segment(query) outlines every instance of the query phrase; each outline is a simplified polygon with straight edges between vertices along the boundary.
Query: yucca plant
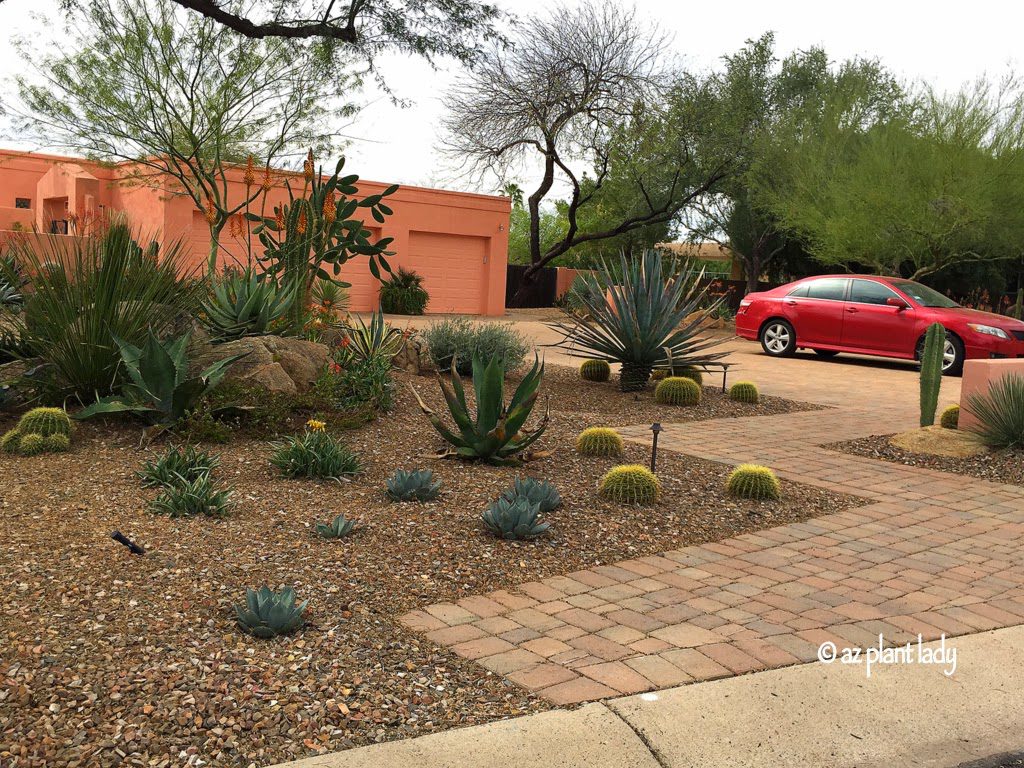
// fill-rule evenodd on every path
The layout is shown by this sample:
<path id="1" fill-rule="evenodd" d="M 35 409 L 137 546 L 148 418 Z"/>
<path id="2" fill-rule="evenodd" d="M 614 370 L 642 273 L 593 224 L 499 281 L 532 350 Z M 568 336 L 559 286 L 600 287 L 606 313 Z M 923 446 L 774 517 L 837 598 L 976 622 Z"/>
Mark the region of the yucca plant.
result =
<path id="1" fill-rule="evenodd" d="M 401 267 L 386 281 L 382 283 L 379 295 L 380 307 L 383 312 L 404 315 L 422 315 L 429 300 L 429 295 L 422 285 L 424 278 L 415 272 Z"/>
<path id="2" fill-rule="evenodd" d="M 438 381 L 458 433 L 452 432 L 443 422 L 421 399 L 415 389 L 410 386 L 422 410 L 442 437 L 453 446 L 452 454 L 467 459 L 478 459 L 495 464 L 519 464 L 518 456 L 544 434 L 549 417 L 546 411 L 537 428 L 532 431 L 525 430 L 525 424 L 535 404 L 545 368 L 536 358 L 532 368 L 521 381 L 507 406 L 504 402 L 504 382 L 505 372 L 500 357 L 496 355 L 485 364 L 478 355 L 473 358 L 473 385 L 475 390 L 477 411 L 475 420 L 470 414 L 462 381 L 453 362 L 450 387 L 439 375 Z"/>
<path id="3" fill-rule="evenodd" d="M 517 497 L 511 500 L 503 496 L 494 502 L 483 512 L 482 519 L 485 526 L 494 535 L 507 540 L 535 538 L 549 529 L 549 523 L 538 522 L 541 507 L 536 503 L 532 503 L 525 497 Z"/>
<path id="4" fill-rule="evenodd" d="M 319 278 L 314 281 L 311 291 L 311 297 L 314 305 L 329 313 L 334 314 L 344 312 L 348 309 L 350 301 L 348 290 L 338 282 L 332 279 Z"/>
<path id="5" fill-rule="evenodd" d="M 266 639 L 290 633 L 301 627 L 303 623 L 303 613 L 309 601 L 297 603 L 294 588 L 287 587 L 278 592 L 273 591 L 266 585 L 257 590 L 246 589 L 245 605 L 235 605 L 237 621 L 240 628 L 258 638 Z"/>
<path id="6" fill-rule="evenodd" d="M 720 344 L 723 340 L 700 336 L 700 329 L 716 306 L 704 307 L 706 290 L 698 287 L 703 274 L 686 265 L 680 271 L 674 261 L 664 264 L 659 252 L 652 250 L 629 262 L 623 254 L 617 271 L 604 261 L 596 274 L 580 274 L 575 281 L 583 285 L 577 293 L 586 307 L 586 315 L 570 315 L 570 320 L 547 324 L 563 335 L 557 345 L 573 356 L 621 363 L 620 388 L 624 391 L 638 391 L 646 386 L 654 366 L 670 360 L 673 366 L 705 367 L 726 355 L 707 351 Z M 609 285 L 607 299 L 602 285 Z M 665 279 L 666 266 L 671 278 Z"/>
<path id="7" fill-rule="evenodd" d="M 361 361 L 378 358 L 390 360 L 400 351 L 404 336 L 401 330 L 392 326 L 385 321 L 382 312 L 379 310 L 374 312 L 368 325 L 360 317 L 349 318 L 349 323 L 345 328 L 349 342 L 344 349 L 344 354 L 357 361 Z"/>
<path id="8" fill-rule="evenodd" d="M 218 488 L 214 483 L 209 473 L 203 473 L 190 480 L 180 476 L 172 481 L 170 485 L 165 486 L 161 494 L 150 503 L 150 510 L 155 513 L 168 515 L 172 517 L 191 517 L 199 515 L 214 517 L 222 517 L 228 514 L 232 507 L 233 490 L 229 488 Z"/>
<path id="9" fill-rule="evenodd" d="M 201 304 L 201 319 L 214 341 L 228 341 L 250 336 L 267 334 L 271 327 L 287 315 L 297 298 L 296 286 L 280 285 L 270 276 L 260 277 L 251 266 L 241 271 L 233 271 L 210 280 L 210 294 Z"/>
<path id="10" fill-rule="evenodd" d="M 316 523 L 316 529 L 317 535 L 326 539 L 338 539 L 343 538 L 352 533 L 356 526 L 356 520 L 347 520 L 344 514 L 339 514 L 329 523 Z"/>
<path id="11" fill-rule="evenodd" d="M 441 485 L 441 481 L 435 481 L 432 472 L 428 470 L 421 470 L 409 471 L 398 469 L 386 480 L 386 493 L 389 498 L 397 502 L 414 501 L 428 501 L 436 499 Z"/>
<path id="12" fill-rule="evenodd" d="M 147 460 L 137 475 L 144 487 L 167 487 L 183 480 L 190 482 L 195 480 L 200 476 L 212 472 L 219 464 L 219 457 L 197 449 L 193 446 L 189 445 L 183 448 L 176 446 L 170 446 L 154 460 Z"/>
<path id="13" fill-rule="evenodd" d="M 987 392 L 970 394 L 962 407 L 978 420 L 968 430 L 978 435 L 985 444 L 993 448 L 1020 449 L 1024 448 L 1024 377 L 1017 374 L 1008 374 L 991 383 Z"/>
<path id="14" fill-rule="evenodd" d="M 525 498 L 529 503 L 538 505 L 542 513 L 550 512 L 560 506 L 562 502 L 560 495 L 554 485 L 547 481 L 539 481 L 533 478 L 524 478 L 516 477 L 512 488 L 501 495 L 508 500 L 513 501 L 518 498 Z"/>
<path id="15" fill-rule="evenodd" d="M 186 267 L 187 252 L 179 242 L 162 248 L 159 256 L 141 249 L 124 226 L 116 226 L 102 234 L 78 238 L 35 238 L 14 241 L 11 245 L 12 254 L 31 278 L 23 316 L 13 316 L 14 330 L 30 356 L 39 356 L 53 367 L 60 391 L 85 403 L 116 391 L 120 382 L 122 359 L 115 337 L 129 344 L 143 344 L 150 329 L 159 334 L 167 332 L 178 318 L 195 310 L 201 285 Z"/>
<path id="16" fill-rule="evenodd" d="M 171 427 L 195 409 L 204 395 L 221 381 L 230 365 L 248 353 L 232 355 L 211 365 L 197 375 L 190 376 L 187 355 L 190 334 L 162 341 L 150 330 L 143 346 L 137 347 L 122 339 L 114 337 L 129 381 L 122 386 L 120 394 L 102 398 L 76 414 L 76 418 L 83 419 L 102 414 L 127 413 L 137 416 L 153 426 Z"/>

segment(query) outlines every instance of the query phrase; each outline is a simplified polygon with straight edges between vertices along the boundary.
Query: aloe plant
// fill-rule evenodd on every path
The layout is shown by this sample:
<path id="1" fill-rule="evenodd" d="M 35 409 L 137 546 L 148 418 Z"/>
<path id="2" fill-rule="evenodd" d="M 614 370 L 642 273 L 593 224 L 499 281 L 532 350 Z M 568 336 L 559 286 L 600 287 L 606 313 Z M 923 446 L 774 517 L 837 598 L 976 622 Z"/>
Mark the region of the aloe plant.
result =
<path id="1" fill-rule="evenodd" d="M 581 273 L 576 279 L 579 289 L 574 291 L 585 308 L 585 313 L 571 313 L 567 321 L 547 324 L 562 334 L 562 339 L 554 345 L 562 348 L 571 356 L 621 363 L 620 388 L 624 391 L 638 391 L 646 386 L 654 366 L 670 362 L 677 367 L 704 367 L 725 356 L 723 352 L 708 352 L 723 341 L 700 335 L 700 329 L 718 304 L 704 307 L 706 290 L 698 287 L 704 274 L 685 264 L 680 270 L 674 260 L 665 265 L 658 251 L 650 250 L 638 259 L 629 261 L 622 255 L 617 270 L 604 261 L 596 274 Z M 665 273 L 673 275 L 669 280 L 664 277 Z M 607 297 L 603 285 L 609 286 Z"/>
<path id="2" fill-rule="evenodd" d="M 266 586 L 262 586 L 259 590 L 246 589 L 245 605 L 235 605 L 237 620 L 240 627 L 251 635 L 265 639 L 289 633 L 299 628 L 303 622 L 302 615 L 308 601 L 297 603 L 294 589 L 288 586 L 277 593 Z"/>
<path id="3" fill-rule="evenodd" d="M 242 271 L 212 278 L 210 282 L 210 294 L 201 304 L 202 314 L 201 319 L 215 341 L 228 341 L 250 336 L 267 334 L 274 324 L 288 314 L 297 297 L 294 286 L 280 285 L 270 276 L 260 277 L 251 266 Z"/>
<path id="4" fill-rule="evenodd" d="M 168 427 L 175 424 L 195 408 L 205 393 L 217 385 L 225 374 L 229 366 L 247 353 L 230 356 L 211 365 L 196 376 L 190 376 L 187 355 L 189 334 L 162 342 L 151 329 L 143 346 L 140 348 L 114 336 L 129 382 L 122 385 L 120 394 L 102 398 L 76 414 L 76 418 L 83 419 L 102 414 L 130 413 L 153 425 Z"/>
<path id="5" fill-rule="evenodd" d="M 475 419 L 470 413 L 462 380 L 453 361 L 451 386 L 439 377 L 439 384 L 458 433 L 453 432 L 421 399 L 415 389 L 410 386 L 422 410 L 442 437 L 453 446 L 452 454 L 467 459 L 479 459 L 494 464 L 519 464 L 518 456 L 544 433 L 549 417 L 546 411 L 537 428 L 529 432 L 524 427 L 535 405 L 545 366 L 537 360 L 516 389 L 507 406 L 504 401 L 504 368 L 499 356 L 491 357 L 486 365 L 477 355 L 473 360 L 473 380 L 477 409 Z"/>

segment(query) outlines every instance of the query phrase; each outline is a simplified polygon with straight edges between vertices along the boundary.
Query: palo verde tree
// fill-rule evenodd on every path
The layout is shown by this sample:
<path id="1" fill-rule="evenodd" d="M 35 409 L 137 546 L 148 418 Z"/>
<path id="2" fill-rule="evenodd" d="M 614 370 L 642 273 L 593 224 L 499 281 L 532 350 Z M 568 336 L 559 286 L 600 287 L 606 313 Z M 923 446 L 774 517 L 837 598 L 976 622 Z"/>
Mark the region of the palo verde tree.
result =
<path id="1" fill-rule="evenodd" d="M 660 34 L 640 23 L 635 13 L 606 0 L 592 0 L 572 8 L 556 8 L 547 16 L 530 16 L 517 27 L 513 46 L 489 48 L 446 98 L 446 147 L 474 176 L 505 175 L 540 164 L 540 182 L 527 196 L 530 266 L 523 276 L 524 288 L 544 266 L 580 245 L 614 238 L 639 228 L 672 220 L 689 201 L 713 186 L 726 173 L 726 163 L 698 162 L 695 132 L 706 121 L 709 102 L 704 84 L 690 77 L 677 82 L 678 97 L 671 107 L 664 101 L 668 80 L 662 68 L 665 47 Z M 542 208 L 552 195 L 565 190 L 565 229 L 547 244 L 542 237 Z M 586 216 L 607 195 L 616 201 L 614 218 Z"/>
<path id="2" fill-rule="evenodd" d="M 432 62 L 436 57 L 446 57 L 465 62 L 471 62 L 484 40 L 501 39 L 500 25 L 507 20 L 495 5 L 474 0 L 348 0 L 256 0 L 244 3 L 220 0 L 172 0 L 175 4 L 250 39 L 280 39 L 298 41 L 316 41 L 321 54 L 331 57 L 335 54 L 360 59 L 371 65 L 379 54 L 391 51 L 421 56 Z M 62 12 L 73 12 L 80 7 L 81 0 L 59 0 Z"/>
<path id="3" fill-rule="evenodd" d="M 175 183 L 171 193 L 187 195 L 206 216 L 212 234 L 208 268 L 214 269 L 221 232 L 230 220 L 273 183 L 269 166 L 312 148 L 324 152 L 334 145 L 339 120 L 353 113 L 354 107 L 335 98 L 359 84 L 359 75 L 331 66 L 312 47 L 289 41 L 247 39 L 208 18 L 192 16 L 167 0 L 92 0 L 76 9 L 71 28 L 78 30 L 68 51 L 28 59 L 34 74 L 16 78 L 21 103 L 13 110 L 18 126 L 45 146 L 68 149 L 102 162 L 128 162 L 130 182 L 165 186 L 168 175 Z M 228 198 L 227 169 L 247 163 L 250 157 L 246 170 L 247 196 Z"/>
<path id="4" fill-rule="evenodd" d="M 780 61 L 774 53 L 774 34 L 770 32 L 750 41 L 738 52 L 723 58 L 723 68 L 713 76 L 720 102 L 718 131 L 734 133 L 730 143 L 736 152 L 731 174 L 687 209 L 684 223 L 692 242 L 713 241 L 728 249 L 744 266 L 748 290 L 756 290 L 759 277 L 774 270 L 776 260 L 784 255 L 788 242 L 784 231 L 759 194 L 762 179 L 767 185 L 775 181 L 781 164 L 789 163 L 789 154 L 799 136 L 816 134 L 827 103 L 840 110 L 839 121 L 866 127 L 888 119 L 902 108 L 902 89 L 892 76 L 875 61 L 855 59 L 833 65 L 820 47 L 796 52 Z"/>
<path id="5" fill-rule="evenodd" d="M 1024 92 L 1012 78 L 997 86 L 983 81 L 948 97 L 926 89 L 917 96 L 907 113 L 868 127 L 840 119 L 829 110 L 817 133 L 794 136 L 792 150 L 771 183 L 764 182 L 759 193 L 782 225 L 802 238 L 816 260 L 829 265 L 860 265 L 884 274 L 920 279 L 958 265 L 1004 259 L 1020 260 L 1024 246 Z"/>

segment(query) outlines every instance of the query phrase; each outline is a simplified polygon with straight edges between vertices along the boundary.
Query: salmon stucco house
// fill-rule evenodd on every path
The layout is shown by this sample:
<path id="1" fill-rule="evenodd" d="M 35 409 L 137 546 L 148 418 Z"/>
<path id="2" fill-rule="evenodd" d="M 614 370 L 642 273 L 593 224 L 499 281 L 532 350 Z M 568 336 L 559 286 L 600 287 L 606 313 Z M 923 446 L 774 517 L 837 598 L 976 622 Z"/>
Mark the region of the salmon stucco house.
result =
<path id="1" fill-rule="evenodd" d="M 101 165 L 82 159 L 41 154 L 0 150 L 0 242 L 15 230 L 44 232 L 57 236 L 76 236 L 76 222 L 115 212 L 123 212 L 136 230 L 164 242 L 182 240 L 197 268 L 206 264 L 210 238 L 205 216 L 188 196 L 175 191 L 173 183 L 150 179 L 144 184 L 131 180 L 129 164 Z M 387 201 L 394 213 L 384 224 L 366 223 L 376 237 L 394 237 L 391 249 L 397 254 L 388 260 L 394 269 L 404 267 L 421 274 L 430 297 L 427 312 L 502 315 L 504 308 L 510 202 L 509 198 L 402 185 Z M 378 307 L 378 282 L 369 274 L 365 258 L 357 257 L 342 270 L 341 277 L 351 283 L 351 310 L 364 312 Z M 302 189 L 302 176 L 288 171 L 274 171 L 279 184 L 268 193 L 268 209 L 288 199 L 284 180 L 291 179 L 293 188 Z M 222 235 L 222 263 L 230 263 L 245 254 L 244 243 L 229 236 L 227 227 Z M 229 196 L 245 194 L 241 169 L 228 172 Z M 360 179 L 358 185 L 361 196 L 381 192 L 389 185 Z"/>

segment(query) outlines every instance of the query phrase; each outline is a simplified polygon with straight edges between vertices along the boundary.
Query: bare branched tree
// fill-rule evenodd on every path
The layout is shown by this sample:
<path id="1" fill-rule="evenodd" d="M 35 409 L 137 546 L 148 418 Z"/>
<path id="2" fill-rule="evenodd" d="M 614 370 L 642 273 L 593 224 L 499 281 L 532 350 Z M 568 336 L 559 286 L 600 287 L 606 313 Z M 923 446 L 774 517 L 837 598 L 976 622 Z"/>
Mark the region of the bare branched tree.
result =
<path id="1" fill-rule="evenodd" d="M 478 179 L 494 173 L 500 180 L 515 170 L 541 163 L 541 182 L 526 199 L 530 220 L 530 266 L 522 279 L 529 284 L 541 268 L 577 245 L 620 235 L 639 227 L 672 219 L 692 196 L 709 188 L 724 172 L 724 168 L 706 169 L 708 173 L 696 173 L 696 160 L 685 132 L 676 129 L 677 112 L 666 99 L 668 78 L 664 70 L 666 38 L 638 20 L 635 11 L 624 9 L 609 0 L 591 0 L 576 8 L 557 8 L 549 16 L 527 18 L 518 29 L 511 47 L 491 47 L 446 99 L 446 150 Z M 541 248 L 540 217 L 542 203 L 561 185 L 568 186 L 567 227 L 560 237 L 545 249 Z M 582 208 L 599 205 L 602 195 L 613 188 L 620 199 L 625 190 L 637 201 L 622 218 L 591 229 L 580 226 Z"/>

